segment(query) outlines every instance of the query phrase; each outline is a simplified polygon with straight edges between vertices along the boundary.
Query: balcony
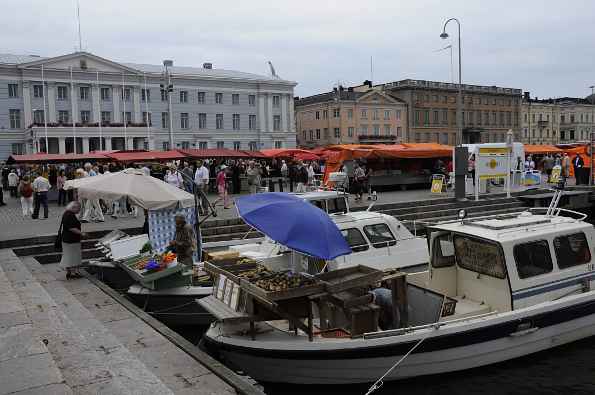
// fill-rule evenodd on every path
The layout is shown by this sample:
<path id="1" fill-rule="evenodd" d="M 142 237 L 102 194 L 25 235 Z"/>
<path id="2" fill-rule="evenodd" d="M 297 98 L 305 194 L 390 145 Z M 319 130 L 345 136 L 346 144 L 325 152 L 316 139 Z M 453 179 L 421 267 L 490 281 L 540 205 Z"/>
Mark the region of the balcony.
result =
<path id="1" fill-rule="evenodd" d="M 540 120 L 538 122 L 538 127 L 542 128 L 548 126 L 549 122 L 550 121 Z"/>
<path id="2" fill-rule="evenodd" d="M 397 137 L 398 136 L 392 135 L 358 135 L 358 138 L 359 142 L 364 144 L 369 143 L 374 144 L 372 143 L 394 144 L 396 143 Z"/>

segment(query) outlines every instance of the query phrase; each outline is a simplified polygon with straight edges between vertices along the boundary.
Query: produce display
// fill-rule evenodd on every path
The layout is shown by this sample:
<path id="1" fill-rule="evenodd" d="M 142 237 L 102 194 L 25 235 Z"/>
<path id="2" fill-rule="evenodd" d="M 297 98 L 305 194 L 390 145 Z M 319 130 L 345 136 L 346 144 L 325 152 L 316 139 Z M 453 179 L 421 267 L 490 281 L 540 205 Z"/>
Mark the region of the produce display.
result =
<path id="1" fill-rule="evenodd" d="M 152 256 L 147 256 L 140 259 L 131 264 L 129 267 L 135 270 L 142 271 L 142 270 L 151 271 L 155 270 L 156 271 L 162 270 L 166 268 L 173 262 L 177 259 L 176 254 L 169 252 L 167 252 L 161 255 L 159 253 Z"/>
<path id="2" fill-rule="evenodd" d="M 139 250 L 140 254 L 142 254 L 148 252 L 150 252 L 149 253 L 153 251 L 151 243 L 148 240 L 148 242 L 144 244 L 140 251 Z"/>
<path id="3" fill-rule="evenodd" d="M 267 268 L 261 265 L 257 265 L 255 269 L 252 269 L 240 272 L 236 274 L 238 277 L 244 279 L 253 283 L 260 279 L 265 279 L 263 278 L 272 274 Z"/>
<path id="4" fill-rule="evenodd" d="M 256 280 L 254 284 L 260 288 L 264 289 L 266 291 L 284 291 L 289 289 L 302 287 L 315 284 L 315 280 L 304 276 L 298 273 L 282 272 L 278 272 L 276 273 L 272 273 Z"/>

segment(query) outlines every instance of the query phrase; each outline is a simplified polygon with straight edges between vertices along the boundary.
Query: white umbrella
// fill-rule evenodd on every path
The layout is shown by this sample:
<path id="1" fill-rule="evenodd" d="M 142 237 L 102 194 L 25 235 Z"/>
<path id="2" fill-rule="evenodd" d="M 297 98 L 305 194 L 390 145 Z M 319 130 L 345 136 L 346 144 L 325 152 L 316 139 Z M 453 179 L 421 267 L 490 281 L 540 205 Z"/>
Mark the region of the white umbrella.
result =
<path id="1" fill-rule="evenodd" d="M 122 171 L 101 176 L 90 177 L 78 180 L 72 180 L 69 187 L 78 189 L 78 193 L 79 197 L 89 199 L 104 199 L 115 200 L 124 197 L 129 198 L 132 203 L 148 210 L 182 207 L 182 208 L 193 207 L 195 203 L 193 195 L 154 177 L 145 175 L 141 170 L 133 169 L 127 169 Z"/>

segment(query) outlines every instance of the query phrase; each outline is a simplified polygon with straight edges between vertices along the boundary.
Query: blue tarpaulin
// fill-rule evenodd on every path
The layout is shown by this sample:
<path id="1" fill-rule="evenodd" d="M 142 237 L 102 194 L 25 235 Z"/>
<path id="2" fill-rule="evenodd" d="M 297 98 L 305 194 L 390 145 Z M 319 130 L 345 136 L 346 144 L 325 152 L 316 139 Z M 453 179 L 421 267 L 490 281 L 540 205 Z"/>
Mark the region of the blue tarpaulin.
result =
<path id="1" fill-rule="evenodd" d="M 240 215 L 245 222 L 279 243 L 299 252 L 312 256 L 324 259 L 333 259 L 339 256 L 350 254 L 351 250 L 336 224 L 332 220 L 327 213 L 300 198 L 284 193 L 270 193 L 255 194 L 236 199 L 236 206 Z"/>

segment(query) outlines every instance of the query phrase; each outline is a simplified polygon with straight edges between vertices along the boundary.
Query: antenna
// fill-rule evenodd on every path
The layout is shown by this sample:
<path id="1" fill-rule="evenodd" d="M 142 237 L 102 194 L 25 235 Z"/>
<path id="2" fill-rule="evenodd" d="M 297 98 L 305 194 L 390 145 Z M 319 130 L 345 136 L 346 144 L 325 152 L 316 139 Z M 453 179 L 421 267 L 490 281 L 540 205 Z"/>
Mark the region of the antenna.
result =
<path id="1" fill-rule="evenodd" d="M 373 75 L 373 59 L 371 55 L 370 58 L 370 81 L 372 81 L 372 84 L 374 80 Z"/>
<path id="2" fill-rule="evenodd" d="M 82 52 L 82 37 L 81 32 L 80 13 L 80 4 L 79 0 L 77 0 L 77 16 L 78 34 L 79 48 L 79 52 Z"/>

